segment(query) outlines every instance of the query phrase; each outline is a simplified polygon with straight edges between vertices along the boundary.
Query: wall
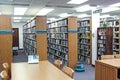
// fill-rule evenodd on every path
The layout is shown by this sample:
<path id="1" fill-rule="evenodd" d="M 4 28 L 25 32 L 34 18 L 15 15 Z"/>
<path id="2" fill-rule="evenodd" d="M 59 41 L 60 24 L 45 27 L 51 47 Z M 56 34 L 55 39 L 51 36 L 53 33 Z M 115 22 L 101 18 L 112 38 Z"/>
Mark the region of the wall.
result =
<path id="1" fill-rule="evenodd" d="M 23 49 L 23 27 L 22 26 L 26 23 L 19 23 L 15 22 L 17 23 L 12 23 L 12 28 L 19 28 L 19 49 Z"/>
<path id="2" fill-rule="evenodd" d="M 100 27 L 100 13 L 93 13 L 92 11 L 92 65 L 95 65 L 95 60 L 97 60 L 97 28 Z M 93 11 L 95 11 L 94 9 Z"/>

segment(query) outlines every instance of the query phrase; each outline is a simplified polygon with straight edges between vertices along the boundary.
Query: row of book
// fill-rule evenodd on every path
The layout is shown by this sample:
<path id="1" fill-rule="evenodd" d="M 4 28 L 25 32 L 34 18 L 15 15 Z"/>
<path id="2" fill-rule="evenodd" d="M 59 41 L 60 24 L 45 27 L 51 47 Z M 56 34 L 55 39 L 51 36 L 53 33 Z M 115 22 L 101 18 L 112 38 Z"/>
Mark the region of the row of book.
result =
<path id="1" fill-rule="evenodd" d="M 57 33 L 68 32 L 68 31 L 67 27 L 59 27 L 55 28 L 50 28 L 48 29 L 48 33 Z"/>
<path id="2" fill-rule="evenodd" d="M 49 55 L 48 53 L 48 55 L 51 61 L 52 59 L 53 61 L 56 60 L 61 60 L 63 65 L 67 65 L 68 64 L 68 60 L 67 62 L 68 58 L 65 59 L 61 57 L 57 56 L 55 56 L 55 55 L 50 53 Z"/>
<path id="3" fill-rule="evenodd" d="M 78 36 L 80 38 L 88 38 L 89 39 L 90 38 L 90 34 L 86 33 L 79 33 Z"/>
<path id="4" fill-rule="evenodd" d="M 86 57 L 90 57 L 90 51 L 80 50 L 78 50 L 78 54 L 79 54 Z"/>
<path id="5" fill-rule="evenodd" d="M 90 40 L 89 39 L 85 39 L 81 38 L 83 39 L 79 39 L 79 43 L 82 44 L 88 44 L 89 45 L 90 44 Z"/>
<path id="6" fill-rule="evenodd" d="M 68 41 L 64 40 L 66 41 L 62 40 L 50 39 L 48 39 L 48 43 L 52 44 L 50 43 L 54 44 L 59 45 L 63 46 L 61 45 L 68 46 Z"/>
<path id="7" fill-rule="evenodd" d="M 68 22 L 66 18 L 65 20 L 63 20 L 55 22 L 48 24 L 48 28 L 52 28 L 57 27 L 64 26 L 68 25 Z"/>
<path id="8" fill-rule="evenodd" d="M 106 27 L 105 29 L 103 28 L 104 29 L 100 28 L 102 29 L 98 29 L 98 35 L 105 35 L 106 33 Z"/>
<path id="9" fill-rule="evenodd" d="M 63 52 L 64 53 L 68 53 L 68 48 L 63 46 L 57 45 L 51 44 L 53 45 L 49 44 L 48 47 L 56 51 Z"/>
<path id="10" fill-rule="evenodd" d="M 98 39 L 106 39 L 106 36 L 103 35 L 101 36 L 98 35 L 98 37 L 97 35 Z"/>
<path id="11" fill-rule="evenodd" d="M 79 27 L 90 26 L 90 21 L 88 20 L 84 20 L 86 21 L 82 21 L 78 23 L 78 25 Z"/>
<path id="12" fill-rule="evenodd" d="M 55 51 L 55 53 L 51 53 L 54 52 L 53 50 L 49 48 L 48 51 L 48 52 L 54 56 L 54 57 L 57 56 L 60 58 L 63 58 L 64 60 L 68 60 L 68 55 L 66 54 L 64 54 L 58 51 Z"/>
<path id="13" fill-rule="evenodd" d="M 119 45 L 113 45 L 113 49 L 118 49 L 119 51 Z"/>
<path id="14" fill-rule="evenodd" d="M 64 34 L 49 34 L 48 37 L 49 38 L 62 39 L 68 39 L 68 34 L 66 33 Z"/>
<path id="15" fill-rule="evenodd" d="M 83 33 L 90 33 L 90 27 L 84 27 L 86 28 L 82 27 L 79 27 L 78 30 L 78 32 Z"/>
<path id="16" fill-rule="evenodd" d="M 89 45 L 85 45 L 79 44 L 79 48 L 85 50 L 90 50 L 90 46 Z"/>
<path id="17" fill-rule="evenodd" d="M 24 44 L 30 45 L 31 46 L 36 47 L 36 41 L 32 40 L 26 38 L 24 41 Z"/>
<path id="18" fill-rule="evenodd" d="M 36 33 L 35 30 L 36 32 L 35 27 L 31 27 L 31 28 L 24 29 L 23 32 L 26 33 Z"/>
<path id="19" fill-rule="evenodd" d="M 23 34 L 25 40 L 27 38 L 28 39 L 35 40 L 36 39 L 36 35 L 34 34 Z"/>
<path id="20" fill-rule="evenodd" d="M 32 54 L 36 54 L 36 48 L 27 44 L 24 44 L 24 49 L 25 53 Z"/>
<path id="21" fill-rule="evenodd" d="M 83 62 L 89 64 L 90 62 L 90 58 L 85 56 L 79 55 L 78 56 L 79 61 L 85 61 Z"/>
<path id="22" fill-rule="evenodd" d="M 118 21 L 114 20 L 109 20 L 111 21 L 105 21 L 106 25 L 107 26 L 111 27 L 115 27 L 118 26 L 119 22 L 118 24 Z M 103 27 L 105 26 L 103 24 L 105 23 L 102 21 L 101 20 L 100 26 Z"/>
<path id="23" fill-rule="evenodd" d="M 100 40 L 102 39 L 98 40 L 98 44 L 101 44 L 99 43 L 104 44 L 107 42 L 104 40 Z"/>
<path id="24" fill-rule="evenodd" d="M 99 47 L 97 48 L 102 47 L 100 48 L 105 47 L 105 44 L 101 44 L 101 42 L 99 45 L 99 42 L 97 46 Z"/>
<path id="25" fill-rule="evenodd" d="M 23 30 L 26 29 L 34 27 L 36 24 L 36 22 L 37 21 L 33 20 L 32 21 L 28 23 L 25 25 L 24 24 Z"/>

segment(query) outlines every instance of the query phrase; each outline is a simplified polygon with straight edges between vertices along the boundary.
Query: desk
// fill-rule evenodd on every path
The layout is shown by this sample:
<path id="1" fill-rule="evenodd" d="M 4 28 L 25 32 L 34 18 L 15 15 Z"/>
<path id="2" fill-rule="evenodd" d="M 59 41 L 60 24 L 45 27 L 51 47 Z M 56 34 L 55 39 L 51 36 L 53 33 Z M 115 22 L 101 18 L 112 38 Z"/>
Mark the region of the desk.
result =
<path id="1" fill-rule="evenodd" d="M 105 60 L 97 60 L 95 63 L 95 80 L 118 80 L 117 76 L 118 74 L 118 68 L 120 68 L 120 59 L 109 59 Z"/>
<path id="2" fill-rule="evenodd" d="M 50 62 L 46 61 L 41 61 L 37 64 L 28 64 L 27 62 L 21 63 L 12 63 L 11 71 L 12 73 L 12 79 L 10 80 L 75 80 L 73 79 L 57 68 L 52 64 Z"/>

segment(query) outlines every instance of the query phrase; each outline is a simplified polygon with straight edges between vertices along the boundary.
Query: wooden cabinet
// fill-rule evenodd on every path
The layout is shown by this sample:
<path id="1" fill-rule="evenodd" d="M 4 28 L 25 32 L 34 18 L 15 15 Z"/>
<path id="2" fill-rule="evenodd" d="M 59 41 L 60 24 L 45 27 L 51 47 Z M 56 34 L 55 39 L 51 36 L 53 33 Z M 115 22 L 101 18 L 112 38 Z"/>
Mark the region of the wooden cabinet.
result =
<path id="1" fill-rule="evenodd" d="M 67 65 L 72 68 L 75 68 L 77 61 L 77 46 L 78 48 L 77 43 L 77 17 L 72 16 L 61 20 L 59 20 L 54 22 L 48 23 L 48 55 L 49 59 L 55 61 L 53 60 L 58 59 L 62 60 L 63 64 L 63 65 Z"/>
<path id="2" fill-rule="evenodd" d="M 4 70 L 3 69 L 2 64 L 5 62 L 9 63 L 10 66 L 12 62 L 12 30 L 11 17 L 9 16 L 4 15 L 0 15 L 0 71 Z"/>
<path id="3" fill-rule="evenodd" d="M 46 17 L 44 16 L 36 16 L 34 19 L 27 23 L 23 26 L 23 34 L 24 48 L 24 52 L 29 55 L 37 55 L 35 54 L 39 55 L 39 60 L 47 60 L 47 31 L 46 30 L 47 26 L 46 21 Z"/>

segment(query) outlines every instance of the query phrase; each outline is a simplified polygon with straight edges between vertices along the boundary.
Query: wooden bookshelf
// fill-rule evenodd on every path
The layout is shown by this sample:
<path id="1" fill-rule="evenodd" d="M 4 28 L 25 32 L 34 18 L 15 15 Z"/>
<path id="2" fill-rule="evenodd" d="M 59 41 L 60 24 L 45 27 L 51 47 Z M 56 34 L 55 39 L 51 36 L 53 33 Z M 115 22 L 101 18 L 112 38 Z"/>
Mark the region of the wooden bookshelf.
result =
<path id="1" fill-rule="evenodd" d="M 7 15 L 0 15 L 0 71 L 4 70 L 3 69 L 2 64 L 5 62 L 9 63 L 10 66 L 12 62 L 12 30 L 11 17 Z"/>
<path id="2" fill-rule="evenodd" d="M 78 60 L 88 64 L 91 64 L 92 62 L 92 31 L 91 33 L 92 25 L 92 19 L 87 20 L 79 21 L 78 22 Z"/>
<path id="3" fill-rule="evenodd" d="M 113 54 L 113 27 L 100 27 L 102 28 L 98 28 L 97 31 L 97 59 L 101 59 L 101 55 L 109 55 Z"/>
<path id="4" fill-rule="evenodd" d="M 113 29 L 113 54 L 119 54 L 120 52 L 120 38 L 119 40 L 120 34 L 120 27 L 119 22 L 120 20 L 116 20 L 116 23 L 114 28 Z"/>
<path id="5" fill-rule="evenodd" d="M 113 50 L 113 54 L 119 54 L 120 52 L 120 35 L 119 37 L 120 33 L 120 23 L 119 25 L 120 21 L 119 19 L 117 20 L 106 20 L 105 23 L 106 21 L 106 26 L 113 27 L 113 47 L 112 45 L 113 49 L 111 50 Z M 103 26 L 104 21 L 101 21 L 100 24 L 102 28 Z"/>
<path id="6" fill-rule="evenodd" d="M 39 55 L 39 60 L 47 60 L 47 31 L 46 30 L 47 26 L 46 21 L 46 17 L 44 16 L 36 16 L 34 19 L 27 23 L 23 26 L 23 34 L 24 48 L 24 52 L 28 55 L 37 55 L 35 54 Z"/>
<path id="7" fill-rule="evenodd" d="M 64 66 L 65 65 L 66 65 L 72 68 L 75 68 L 77 61 L 77 17 L 71 16 L 70 17 L 60 20 L 54 22 L 48 23 L 48 55 L 49 59 L 55 61 L 53 60 L 58 59 L 62 60 Z"/>

